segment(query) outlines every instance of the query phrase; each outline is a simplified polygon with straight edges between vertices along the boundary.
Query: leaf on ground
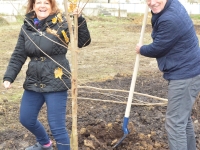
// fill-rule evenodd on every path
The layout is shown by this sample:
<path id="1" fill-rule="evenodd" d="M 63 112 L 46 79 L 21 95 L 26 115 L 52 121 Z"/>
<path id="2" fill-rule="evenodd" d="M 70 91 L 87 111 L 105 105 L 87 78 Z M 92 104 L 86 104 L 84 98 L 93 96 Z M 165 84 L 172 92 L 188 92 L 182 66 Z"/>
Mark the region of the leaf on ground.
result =
<path id="1" fill-rule="evenodd" d="M 84 145 L 93 149 L 95 149 L 93 142 L 94 141 L 88 140 L 84 140 Z"/>

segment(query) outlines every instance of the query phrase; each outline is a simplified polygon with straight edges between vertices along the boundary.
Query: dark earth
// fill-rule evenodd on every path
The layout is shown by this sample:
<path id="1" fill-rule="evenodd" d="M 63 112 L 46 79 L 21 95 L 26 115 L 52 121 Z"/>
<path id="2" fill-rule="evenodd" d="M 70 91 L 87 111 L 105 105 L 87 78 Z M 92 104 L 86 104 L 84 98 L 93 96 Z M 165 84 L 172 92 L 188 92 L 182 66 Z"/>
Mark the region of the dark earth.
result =
<path id="1" fill-rule="evenodd" d="M 78 128 L 79 150 L 111 150 L 113 145 L 117 141 L 122 138 L 123 134 L 122 127 L 123 119 L 126 107 L 126 104 L 113 103 L 119 101 L 125 101 L 128 96 L 128 93 L 118 92 L 104 92 L 95 90 L 80 88 L 78 97 L 87 97 L 95 99 L 109 100 L 113 100 L 115 102 L 102 102 L 101 101 L 78 99 Z M 115 150 L 166 150 L 168 149 L 166 132 L 164 127 L 166 106 L 148 106 L 132 105 L 132 106 L 128 128 L 130 130 L 130 134 L 125 139 Z M 9 130 L 0 133 L 0 149 L 5 150 L 20 150 L 29 145 L 35 143 L 34 137 L 25 129 L 17 123 L 15 125 L 11 126 Z M 143 76 L 139 76 L 136 83 L 135 90 L 140 93 L 147 93 L 151 95 L 155 95 L 159 97 L 166 98 L 167 92 L 167 81 L 163 80 L 161 72 L 147 72 Z M 117 75 L 111 80 L 107 80 L 103 82 L 87 83 L 91 86 L 106 89 L 123 89 L 129 90 L 131 81 L 131 76 L 125 76 Z M 0 105 L 4 107 L 4 111 L 0 114 L 1 119 L 6 117 L 6 121 L 0 125 L 2 126 L 9 126 L 9 123 L 18 122 L 18 116 L 19 104 L 12 105 L 11 107 L 5 99 L 3 103 Z M 198 120 L 200 119 L 199 110 L 200 105 L 196 102 L 192 115 L 194 122 L 198 148 L 200 148 L 199 137 L 200 133 Z M 69 100 L 68 104 L 67 127 L 70 133 L 72 117 L 71 116 L 71 103 Z M 152 104 L 156 102 L 161 103 L 157 100 L 149 100 L 150 98 L 138 96 L 139 95 L 134 94 L 134 99 L 139 99 L 143 101 L 143 103 L 148 102 Z M 45 105 L 40 114 L 40 119 L 44 124 L 48 130 L 48 132 L 51 136 L 46 120 Z M 115 99 L 112 98 L 117 95 L 122 97 Z M 141 102 L 137 104 L 143 104 Z"/>

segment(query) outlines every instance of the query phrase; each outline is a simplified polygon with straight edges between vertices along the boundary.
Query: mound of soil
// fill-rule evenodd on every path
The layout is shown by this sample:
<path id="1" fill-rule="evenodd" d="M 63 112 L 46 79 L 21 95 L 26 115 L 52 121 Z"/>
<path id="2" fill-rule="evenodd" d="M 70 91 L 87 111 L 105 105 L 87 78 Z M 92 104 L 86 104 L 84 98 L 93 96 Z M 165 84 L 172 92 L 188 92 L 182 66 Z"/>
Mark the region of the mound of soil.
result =
<path id="1" fill-rule="evenodd" d="M 120 104 L 116 102 L 123 102 L 127 101 L 128 93 L 117 91 L 108 91 L 107 93 L 100 91 L 94 91 L 94 89 L 83 89 L 79 89 L 78 102 L 78 128 L 79 150 L 111 150 L 113 146 L 122 138 L 124 134 L 122 130 L 123 119 L 125 112 L 126 104 Z M 129 121 L 128 128 L 130 132 L 121 144 L 114 149 L 119 150 L 168 150 L 167 137 L 164 126 L 165 118 L 166 105 L 138 105 L 143 104 L 164 103 L 158 100 L 153 100 L 147 97 L 134 94 L 134 101 L 135 105 L 132 105 Z M 1 128 L 5 128 L 6 130 L 0 132 L 0 150 L 21 150 L 31 144 L 34 144 L 35 140 L 31 134 L 19 124 L 18 119 L 19 104 L 11 104 L 5 100 L 0 106 L 2 110 L 0 114 Z M 157 72 L 148 72 L 137 78 L 135 91 L 160 97 L 166 98 L 167 90 L 167 82 L 162 77 L 161 73 Z M 104 89 L 121 89 L 129 91 L 131 80 L 130 76 L 125 77 L 123 76 L 117 75 L 111 80 L 107 80 L 103 82 L 88 83 L 87 86 L 97 87 Z M 199 111 L 197 111 L 200 105 L 196 102 L 192 115 L 195 126 L 195 132 L 197 136 L 197 146 L 200 147 L 199 138 L 200 131 L 198 122 L 199 116 Z M 50 136 L 52 136 L 46 120 L 46 108 L 44 105 L 39 118 L 45 126 Z M 72 117 L 71 116 L 71 100 L 68 101 L 67 123 L 67 127 L 70 135 Z M 121 98 L 116 98 L 116 95 L 121 96 Z M 103 100 L 101 102 L 97 99 Z M 54 149 L 55 147 L 55 140 L 54 142 Z"/>

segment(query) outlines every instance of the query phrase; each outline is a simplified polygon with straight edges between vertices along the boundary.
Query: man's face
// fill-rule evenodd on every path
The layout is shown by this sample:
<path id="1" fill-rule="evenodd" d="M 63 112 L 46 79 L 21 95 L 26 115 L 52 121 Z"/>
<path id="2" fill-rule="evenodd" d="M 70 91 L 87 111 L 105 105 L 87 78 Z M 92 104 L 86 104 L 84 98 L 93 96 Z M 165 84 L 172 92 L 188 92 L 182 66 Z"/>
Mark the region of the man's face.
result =
<path id="1" fill-rule="evenodd" d="M 147 0 L 147 4 L 154 14 L 160 13 L 164 8 L 165 4 L 166 4 L 167 0 Z"/>

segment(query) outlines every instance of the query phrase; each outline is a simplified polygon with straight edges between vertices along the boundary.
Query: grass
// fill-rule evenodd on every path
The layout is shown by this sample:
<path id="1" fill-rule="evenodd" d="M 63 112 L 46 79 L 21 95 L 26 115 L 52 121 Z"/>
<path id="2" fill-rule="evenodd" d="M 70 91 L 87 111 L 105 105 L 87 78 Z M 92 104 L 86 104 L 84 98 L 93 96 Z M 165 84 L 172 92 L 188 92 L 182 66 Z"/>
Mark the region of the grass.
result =
<path id="1" fill-rule="evenodd" d="M 192 20 L 200 20 L 200 15 L 198 14 L 191 14 L 190 16 Z"/>
<path id="2" fill-rule="evenodd" d="M 192 14 L 194 15 L 190 15 L 191 19 L 192 19 L 194 24 L 199 25 L 200 25 L 200 15 L 196 15 Z"/>
<path id="3" fill-rule="evenodd" d="M 115 75 L 119 74 L 126 75 L 132 75 L 135 59 L 135 53 L 134 49 L 135 45 L 139 42 L 140 32 L 143 16 L 139 14 L 132 15 L 128 15 L 128 18 L 123 18 L 103 16 L 93 17 L 86 17 L 87 21 L 88 27 L 90 31 L 92 41 L 90 45 L 84 48 L 80 49 L 80 52 L 78 56 L 78 80 L 78 84 L 86 84 L 86 86 L 88 82 L 94 82 L 103 81 L 108 79 L 112 79 Z M 6 25 L 0 25 L 0 55 L 2 56 L 0 60 L 1 61 L 0 72 L 2 78 L 11 54 L 15 47 L 22 22 L 21 18 L 22 17 L 18 16 L 18 22 L 13 24 Z M 13 84 L 13 89 L 5 90 L 2 86 L 0 88 L 3 93 L 0 97 L 0 101 L 5 98 L 11 101 L 20 101 L 23 90 L 22 85 L 24 81 L 27 64 L 25 64 L 17 78 Z M 157 65 L 154 59 L 150 59 L 146 57 L 141 56 L 140 61 L 140 66 L 138 75 L 142 74 L 149 70 L 158 70 Z M 151 32 L 146 30 L 144 38 L 144 43 L 147 44 L 151 42 Z M 71 63 L 70 50 L 67 55 L 67 57 Z M 192 16 L 195 20 L 198 16 Z M 1 78 L 0 82 L 3 82 Z"/>
<path id="4" fill-rule="evenodd" d="M 0 22 L 1 26 L 10 24 L 4 19 L 4 18 L 0 16 Z"/>

